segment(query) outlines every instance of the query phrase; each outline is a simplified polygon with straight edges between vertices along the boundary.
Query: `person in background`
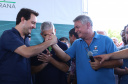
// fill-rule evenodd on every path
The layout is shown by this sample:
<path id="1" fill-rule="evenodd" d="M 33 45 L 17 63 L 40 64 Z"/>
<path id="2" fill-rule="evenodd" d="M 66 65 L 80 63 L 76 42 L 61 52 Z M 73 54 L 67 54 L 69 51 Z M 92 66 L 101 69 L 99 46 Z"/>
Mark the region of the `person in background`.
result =
<path id="1" fill-rule="evenodd" d="M 119 79 L 118 84 L 128 84 L 128 59 L 123 59 L 123 65 L 121 67 L 115 68 L 115 75 L 116 73 L 119 77 Z M 124 37 L 126 41 L 125 46 L 120 49 L 120 50 L 127 49 L 128 47 L 127 43 L 128 45 L 128 26 L 125 26 L 124 33 L 126 34 L 124 36 L 126 37 Z"/>
<path id="2" fill-rule="evenodd" d="M 44 52 L 39 54 L 38 56 L 31 58 L 31 65 L 32 73 L 35 74 L 35 84 L 67 84 L 67 77 L 66 73 L 69 69 L 70 64 L 70 60 L 69 62 L 64 62 L 56 56 L 56 55 L 54 51 L 50 45 L 45 52 L 44 50 Z M 46 39 L 44 38 L 50 35 L 48 34 L 51 34 L 55 35 L 56 33 L 56 28 L 55 30 L 54 25 L 50 22 L 43 22 L 41 25 L 41 33 L 40 33 L 43 38 Z M 57 43 L 62 50 L 67 50 L 68 48 L 66 44 L 62 42 L 61 43 L 58 39 L 58 43 Z"/>
<path id="3" fill-rule="evenodd" d="M 117 38 L 115 37 L 113 37 L 111 38 L 116 46 L 119 47 L 120 45 Z"/>
<path id="4" fill-rule="evenodd" d="M 125 27 L 128 27 L 128 25 L 126 25 L 123 30 L 122 30 L 120 34 L 122 39 L 122 41 L 120 45 L 119 50 L 122 46 L 123 47 L 127 44 L 125 36 L 125 31 L 123 31 L 127 28 Z"/>
<path id="5" fill-rule="evenodd" d="M 60 37 L 62 38 L 58 39 L 62 42 L 67 44 L 67 45 L 69 49 L 70 45 L 68 38 L 64 37 Z"/>
<path id="6" fill-rule="evenodd" d="M 107 37 L 107 33 L 106 32 L 101 30 L 97 30 L 97 33 L 102 35 L 106 35 Z M 115 84 L 118 84 L 118 75 L 114 74 L 115 78 Z M 114 69 L 115 71 L 115 68 Z"/>
<path id="7" fill-rule="evenodd" d="M 75 33 L 75 28 L 72 28 L 69 32 L 69 37 L 71 45 L 72 45 L 75 40 L 79 38 L 76 32 Z"/>
<path id="8" fill-rule="evenodd" d="M 59 48 L 57 44 L 52 45 L 52 47 L 56 53 L 58 57 L 60 57 L 62 60 L 67 61 L 75 57 L 76 59 L 76 68 L 77 80 L 77 84 L 115 84 L 114 72 L 113 68 L 117 67 L 122 65 L 122 60 L 116 60 L 104 61 L 101 65 L 99 59 L 95 59 L 94 58 L 95 62 L 91 62 L 89 58 L 90 55 L 93 55 L 88 53 L 91 52 L 92 52 L 94 57 L 97 55 L 110 53 L 114 52 L 118 50 L 117 48 L 111 39 L 108 37 L 107 36 L 98 34 L 94 31 L 93 30 L 92 25 L 93 27 L 92 21 L 89 16 L 83 15 L 79 15 L 72 21 L 74 21 L 74 25 L 75 31 L 78 35 L 80 39 L 74 41 L 71 47 L 66 50 L 65 52 L 61 49 Z"/>
<path id="9" fill-rule="evenodd" d="M 120 50 L 120 51 L 108 54 L 98 55 L 94 57 L 97 59 L 102 59 L 100 61 L 101 65 L 104 61 L 108 60 L 117 59 L 127 59 L 128 57 L 128 49 L 126 48 L 127 49 Z M 126 28 L 128 25 L 126 26 L 125 25 L 123 32 L 124 34 L 121 35 L 127 36 L 127 32 L 126 31 L 125 32 Z M 127 44 L 127 41 L 125 36 L 125 41 L 124 39 L 125 44 Z M 127 46 L 128 45 L 126 45 L 126 46 Z"/>
<path id="10" fill-rule="evenodd" d="M 112 39 L 117 48 L 121 47 L 120 46 L 120 45 L 117 38 L 115 37 L 110 38 Z M 117 68 L 114 68 L 115 78 L 116 83 L 114 84 L 118 84 L 119 78 L 115 71 L 117 71 L 115 70 L 119 67 L 115 67 Z"/>
<path id="11" fill-rule="evenodd" d="M 77 58 L 73 58 L 71 61 L 71 66 L 70 67 L 71 69 L 68 76 L 68 84 L 77 84 L 76 73 L 76 60 L 75 59 Z M 75 28 L 72 28 L 69 32 L 69 37 L 71 45 L 72 45 L 75 40 L 79 38 L 76 32 L 75 33 Z"/>
<path id="12" fill-rule="evenodd" d="M 105 35 L 107 36 L 107 35 L 106 31 L 99 30 L 96 31 L 98 34 Z"/>
<path id="13" fill-rule="evenodd" d="M 55 35 L 51 35 L 45 38 L 47 41 L 38 45 L 33 46 L 29 46 L 29 40 L 28 35 L 31 34 L 31 30 L 36 28 L 37 16 L 39 15 L 36 11 L 26 8 L 22 8 L 17 15 L 16 20 L 16 26 L 9 30 L 5 30 L 1 36 L 0 39 L 0 84 L 32 84 L 31 75 L 30 59 L 29 58 L 38 54 L 44 50 L 49 46 L 57 43 L 57 39 Z"/>

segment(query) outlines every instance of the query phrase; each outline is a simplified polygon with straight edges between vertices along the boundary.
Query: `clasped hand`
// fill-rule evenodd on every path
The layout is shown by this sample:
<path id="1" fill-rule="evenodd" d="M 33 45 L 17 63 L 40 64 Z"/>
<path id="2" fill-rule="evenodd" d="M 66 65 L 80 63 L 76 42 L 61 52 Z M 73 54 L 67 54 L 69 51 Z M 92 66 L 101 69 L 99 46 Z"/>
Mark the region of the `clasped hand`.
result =
<path id="1" fill-rule="evenodd" d="M 38 60 L 44 62 L 45 63 L 49 63 L 51 61 L 52 55 L 46 48 L 47 54 L 41 53 L 37 56 Z"/>
<path id="2" fill-rule="evenodd" d="M 50 41 L 52 45 L 53 44 L 56 44 L 58 41 L 56 35 L 52 34 L 49 34 L 45 36 L 44 39 L 46 41 Z"/>
<path id="3" fill-rule="evenodd" d="M 91 65 L 92 69 L 97 70 L 101 68 L 101 65 L 100 60 L 96 59 L 93 59 L 96 61 L 94 62 L 89 61 Z"/>

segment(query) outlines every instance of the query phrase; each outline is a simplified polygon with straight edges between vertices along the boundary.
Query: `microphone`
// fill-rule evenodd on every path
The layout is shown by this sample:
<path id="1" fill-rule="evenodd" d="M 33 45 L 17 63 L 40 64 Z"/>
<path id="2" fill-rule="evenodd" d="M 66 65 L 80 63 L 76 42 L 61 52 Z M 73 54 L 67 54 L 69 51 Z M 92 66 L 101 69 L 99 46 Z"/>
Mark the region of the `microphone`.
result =
<path id="1" fill-rule="evenodd" d="M 88 55 L 90 60 L 92 61 L 90 62 L 95 62 L 94 58 L 93 57 L 93 53 L 90 51 L 88 51 Z"/>
<path id="2" fill-rule="evenodd" d="M 90 62 L 95 62 L 94 58 L 93 57 L 93 53 L 90 51 L 88 51 L 88 55 L 90 60 L 92 61 Z M 95 71 L 97 71 L 96 69 Z"/>

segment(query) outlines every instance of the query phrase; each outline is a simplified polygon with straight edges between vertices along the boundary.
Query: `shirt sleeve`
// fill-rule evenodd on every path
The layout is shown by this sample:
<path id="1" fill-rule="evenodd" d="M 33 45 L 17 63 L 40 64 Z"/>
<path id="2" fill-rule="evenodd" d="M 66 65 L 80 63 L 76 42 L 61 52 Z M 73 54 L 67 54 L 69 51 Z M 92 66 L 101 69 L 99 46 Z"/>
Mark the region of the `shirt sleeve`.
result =
<path id="1" fill-rule="evenodd" d="M 25 44 L 21 41 L 21 38 L 14 33 L 9 31 L 5 31 L 1 37 L 2 45 L 3 48 L 11 51 L 14 52 L 15 50 L 16 49 L 21 46 Z"/>
<path id="2" fill-rule="evenodd" d="M 74 41 L 71 47 L 66 50 L 65 53 L 67 53 L 71 58 L 71 59 L 75 57 L 76 56 L 76 52 L 77 44 L 78 41 Z"/>

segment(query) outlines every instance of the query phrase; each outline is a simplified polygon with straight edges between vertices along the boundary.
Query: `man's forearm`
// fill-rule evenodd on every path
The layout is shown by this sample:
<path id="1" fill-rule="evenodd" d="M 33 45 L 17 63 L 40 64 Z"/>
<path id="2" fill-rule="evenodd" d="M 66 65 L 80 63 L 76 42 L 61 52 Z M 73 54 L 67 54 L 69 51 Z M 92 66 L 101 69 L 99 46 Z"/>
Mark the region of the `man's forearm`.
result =
<path id="1" fill-rule="evenodd" d="M 119 59 L 128 58 L 128 49 L 123 49 L 125 50 L 121 50 L 117 52 L 115 52 L 110 54 L 110 59 Z"/>
<path id="2" fill-rule="evenodd" d="M 31 66 L 31 73 L 34 74 L 40 71 L 47 66 L 48 63 L 42 63 L 41 65 L 35 66 Z"/>
<path id="3" fill-rule="evenodd" d="M 35 56 L 43 51 L 48 47 L 53 44 L 49 41 L 45 42 L 44 42 L 38 45 L 28 47 L 24 45 L 22 46 L 21 46 L 14 51 L 15 52 L 19 54 L 24 57 L 28 58 L 34 56 Z"/>
<path id="4" fill-rule="evenodd" d="M 120 60 L 114 60 L 104 61 L 101 65 L 101 67 L 106 68 L 113 68 L 118 67 L 123 65 L 123 63 L 122 59 Z"/>
<path id="5" fill-rule="evenodd" d="M 56 60 L 53 58 L 52 57 L 50 63 L 59 69 L 64 72 L 67 72 L 69 70 L 69 66 L 65 63 L 64 62 L 60 62 Z"/>
<path id="6" fill-rule="evenodd" d="M 115 68 L 114 71 L 115 74 L 120 75 L 124 75 L 128 74 L 128 71 L 124 69 L 119 68 Z"/>
<path id="7" fill-rule="evenodd" d="M 29 49 L 26 49 L 26 54 L 27 52 L 30 53 L 30 57 L 33 56 L 34 56 L 40 53 L 45 50 L 45 49 L 51 45 L 51 42 L 47 41 L 49 42 L 44 42 L 40 44 L 35 46 L 27 47 Z"/>
<path id="8" fill-rule="evenodd" d="M 69 59 L 70 61 L 70 56 L 63 51 L 57 44 L 53 45 L 52 46 L 57 56 L 64 61 L 66 61 L 66 63 Z"/>

